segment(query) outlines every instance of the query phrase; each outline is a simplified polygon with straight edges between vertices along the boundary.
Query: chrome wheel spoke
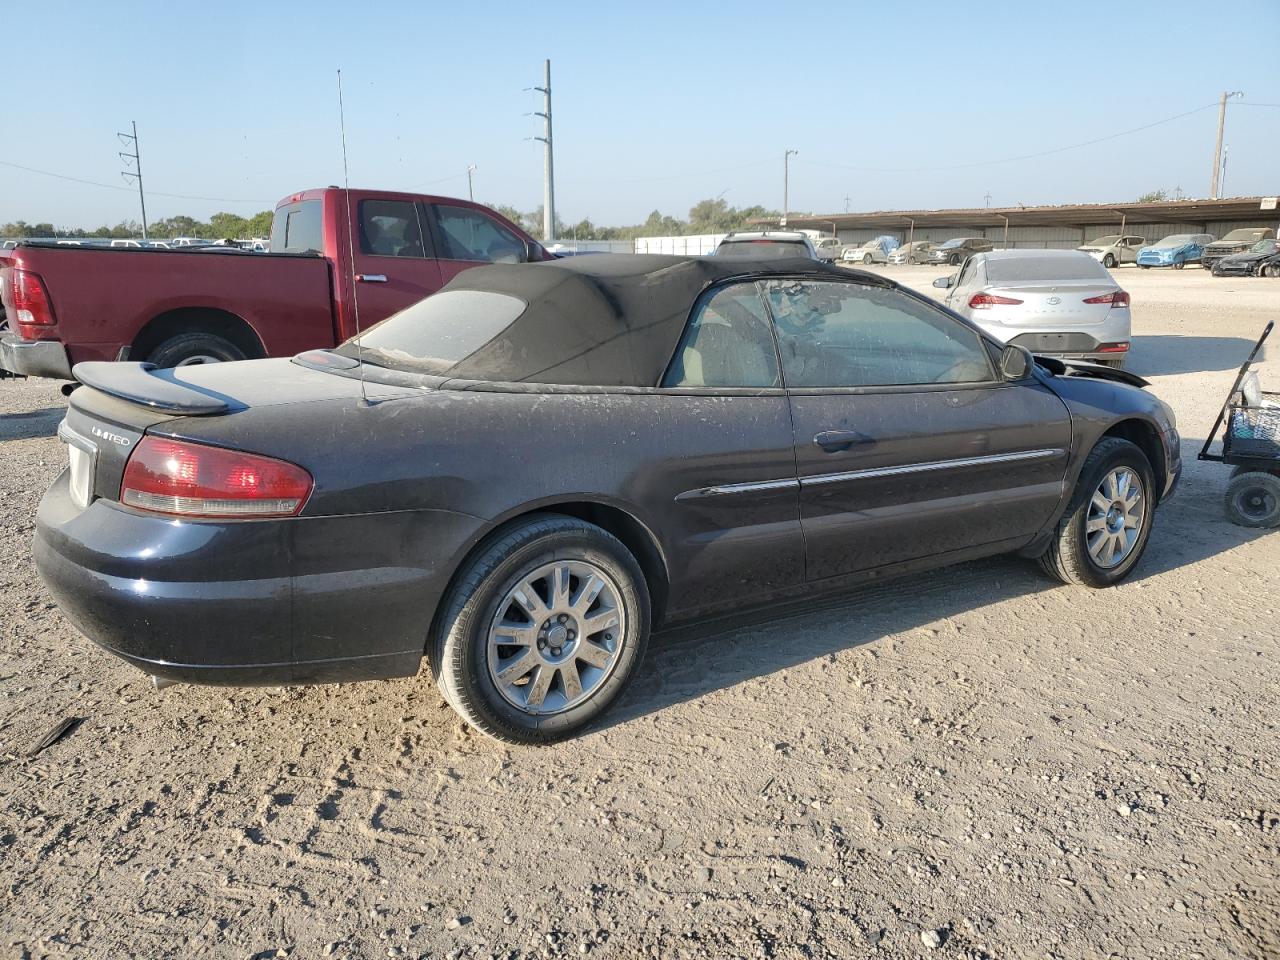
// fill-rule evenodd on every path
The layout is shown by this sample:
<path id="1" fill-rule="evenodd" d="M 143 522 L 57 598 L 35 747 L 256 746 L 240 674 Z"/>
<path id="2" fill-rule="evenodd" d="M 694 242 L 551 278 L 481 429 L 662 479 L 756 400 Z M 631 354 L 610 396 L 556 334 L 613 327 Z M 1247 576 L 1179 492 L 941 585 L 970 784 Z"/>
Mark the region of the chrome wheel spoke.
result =
<path id="1" fill-rule="evenodd" d="M 496 674 L 496 678 L 499 683 L 512 683 L 525 677 L 540 662 L 532 650 L 527 649 L 520 654 L 510 660 L 506 666 L 501 666 Z"/>
<path id="2" fill-rule="evenodd" d="M 571 702 L 581 697 L 583 689 L 576 663 L 570 658 L 560 669 L 561 680 L 566 700 Z"/>
<path id="3" fill-rule="evenodd" d="M 581 582 L 579 588 L 570 605 L 575 612 L 584 616 L 596 600 L 606 585 L 604 580 L 593 574 Z"/>
<path id="4" fill-rule="evenodd" d="M 511 599 L 523 609 L 531 619 L 536 620 L 546 616 L 550 610 L 529 583 L 524 583 L 512 593 Z"/>
<path id="5" fill-rule="evenodd" d="M 552 611 L 562 610 L 569 605 L 569 595 L 572 573 L 568 565 L 558 565 L 552 572 L 550 579 L 550 600 L 549 605 Z"/>
<path id="6" fill-rule="evenodd" d="M 588 664 L 602 669 L 608 666 L 613 656 L 611 651 L 595 643 L 588 640 L 579 645 L 577 652 L 577 657 Z"/>
<path id="7" fill-rule="evenodd" d="M 611 609 L 597 613 L 583 622 L 583 635 L 589 637 L 616 625 L 620 622 L 617 610 Z"/>
<path id="8" fill-rule="evenodd" d="M 1104 516 L 1092 516 L 1086 520 L 1086 532 L 1091 534 L 1105 530 L 1106 526 L 1106 521 Z"/>
<path id="9" fill-rule="evenodd" d="M 550 688 L 556 669 L 546 664 L 540 664 L 528 685 L 525 698 L 525 704 L 532 709 L 541 707 Z"/>

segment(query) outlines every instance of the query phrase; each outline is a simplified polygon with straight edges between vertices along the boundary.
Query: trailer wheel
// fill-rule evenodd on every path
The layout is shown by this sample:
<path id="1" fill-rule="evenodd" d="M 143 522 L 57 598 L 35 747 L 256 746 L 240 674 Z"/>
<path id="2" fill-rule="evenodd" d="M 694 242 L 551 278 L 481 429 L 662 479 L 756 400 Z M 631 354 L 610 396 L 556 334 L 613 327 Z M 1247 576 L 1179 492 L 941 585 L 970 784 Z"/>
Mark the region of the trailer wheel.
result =
<path id="1" fill-rule="evenodd" d="M 236 361 L 246 359 L 246 354 L 238 347 L 223 337 L 206 333 L 193 332 L 176 335 L 164 341 L 151 351 L 146 360 L 158 367 L 165 368 L 207 363 Z"/>
<path id="2" fill-rule="evenodd" d="M 1225 498 L 1226 513 L 1231 522 L 1241 526 L 1267 528 L 1280 527 L 1280 477 L 1263 471 L 1248 471 L 1237 475 L 1229 482 Z"/>

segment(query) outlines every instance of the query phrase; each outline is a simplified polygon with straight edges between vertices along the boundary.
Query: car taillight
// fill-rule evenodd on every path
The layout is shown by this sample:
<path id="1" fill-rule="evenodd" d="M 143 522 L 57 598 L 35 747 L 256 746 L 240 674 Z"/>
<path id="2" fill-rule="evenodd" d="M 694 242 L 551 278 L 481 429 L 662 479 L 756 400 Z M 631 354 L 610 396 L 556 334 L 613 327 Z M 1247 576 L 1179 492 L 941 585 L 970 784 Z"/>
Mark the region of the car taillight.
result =
<path id="1" fill-rule="evenodd" d="M 972 295 L 968 304 L 970 308 L 988 308 L 995 305 L 1017 305 L 1023 303 L 1022 300 L 990 294 L 982 293 Z"/>
<path id="2" fill-rule="evenodd" d="M 1097 352 L 1104 353 L 1126 353 L 1130 348 L 1130 343 L 1126 341 L 1122 342 L 1104 343 L 1097 348 Z"/>
<path id="3" fill-rule="evenodd" d="M 36 273 L 18 268 L 12 268 L 10 280 L 17 323 L 32 325 L 52 325 L 55 321 L 54 314 L 49 296 L 41 278 Z"/>
<path id="4" fill-rule="evenodd" d="M 300 511 L 314 485 L 310 474 L 299 466 L 273 458 L 205 445 L 147 436 L 140 441 L 127 462 L 121 486 L 121 501 L 129 506 L 148 511 L 194 518 L 257 518 L 294 516 Z"/>
<path id="5" fill-rule="evenodd" d="M 1109 304 L 1113 307 L 1127 307 L 1130 303 L 1130 295 L 1124 291 L 1117 291 L 1112 293 L 1086 299 L 1082 302 L 1089 304 L 1101 304 L 1105 303 Z"/>

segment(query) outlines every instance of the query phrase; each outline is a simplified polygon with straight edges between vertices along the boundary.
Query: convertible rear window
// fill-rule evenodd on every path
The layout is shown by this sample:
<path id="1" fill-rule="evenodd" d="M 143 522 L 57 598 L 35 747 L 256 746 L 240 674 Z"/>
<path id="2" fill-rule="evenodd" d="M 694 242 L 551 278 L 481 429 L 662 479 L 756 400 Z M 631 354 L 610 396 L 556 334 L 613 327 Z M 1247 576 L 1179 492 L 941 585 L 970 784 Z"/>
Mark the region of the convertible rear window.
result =
<path id="1" fill-rule="evenodd" d="M 521 299 L 504 294 L 484 291 L 458 290 L 441 292 L 416 303 L 383 321 L 339 349 L 345 356 L 357 358 L 362 347 L 365 360 L 377 365 L 423 373 L 444 374 L 498 337 L 525 311 L 527 304 Z"/>
<path id="2" fill-rule="evenodd" d="M 988 259 L 985 265 L 988 280 L 995 283 L 1008 282 L 1048 282 L 1106 278 L 1111 276 L 1098 261 L 1084 254 L 1068 257 L 1021 257 L 1005 259 Z"/>
<path id="3" fill-rule="evenodd" d="M 753 241 L 744 241 L 722 242 L 715 252 L 717 257 L 757 258 L 784 258 L 809 257 L 809 251 L 803 242 L 770 240 L 755 240 Z"/>

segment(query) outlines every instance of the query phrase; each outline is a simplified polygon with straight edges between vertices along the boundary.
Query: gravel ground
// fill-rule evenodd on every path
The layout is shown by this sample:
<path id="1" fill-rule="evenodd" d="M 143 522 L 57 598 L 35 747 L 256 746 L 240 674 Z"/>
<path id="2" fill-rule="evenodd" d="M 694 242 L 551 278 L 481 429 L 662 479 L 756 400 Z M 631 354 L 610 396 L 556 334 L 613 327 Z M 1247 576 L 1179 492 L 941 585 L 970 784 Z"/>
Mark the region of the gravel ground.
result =
<path id="1" fill-rule="evenodd" d="M 1250 341 L 1280 310 L 1280 281 L 1215 280 L 1198 270 L 1141 272 L 1128 266 L 1117 274 L 1134 295 L 1136 347 L 1131 363 L 1178 412 L 1188 470 L 1177 499 L 1160 511 L 1148 554 L 1131 582 L 1103 593 L 1055 586 L 1016 558 L 975 563 L 778 611 L 777 617 L 682 631 L 654 643 L 637 683 L 600 729 L 554 748 L 509 748 L 476 737 L 445 707 L 428 679 L 282 690 L 170 689 L 157 695 L 134 670 L 98 651 L 64 622 L 36 576 L 28 550 L 36 502 L 66 459 L 53 435 L 65 403 L 54 385 L 0 382 L 0 605 L 0 957 L 674 957 L 1255 958 L 1280 956 L 1280 785 L 1277 767 L 1280 536 L 1231 526 L 1221 515 L 1226 469 L 1193 459 Z M 29 760 L 25 751 L 62 717 L 83 718 L 66 738 Z M 888 268 L 929 292 L 930 268 Z"/>

